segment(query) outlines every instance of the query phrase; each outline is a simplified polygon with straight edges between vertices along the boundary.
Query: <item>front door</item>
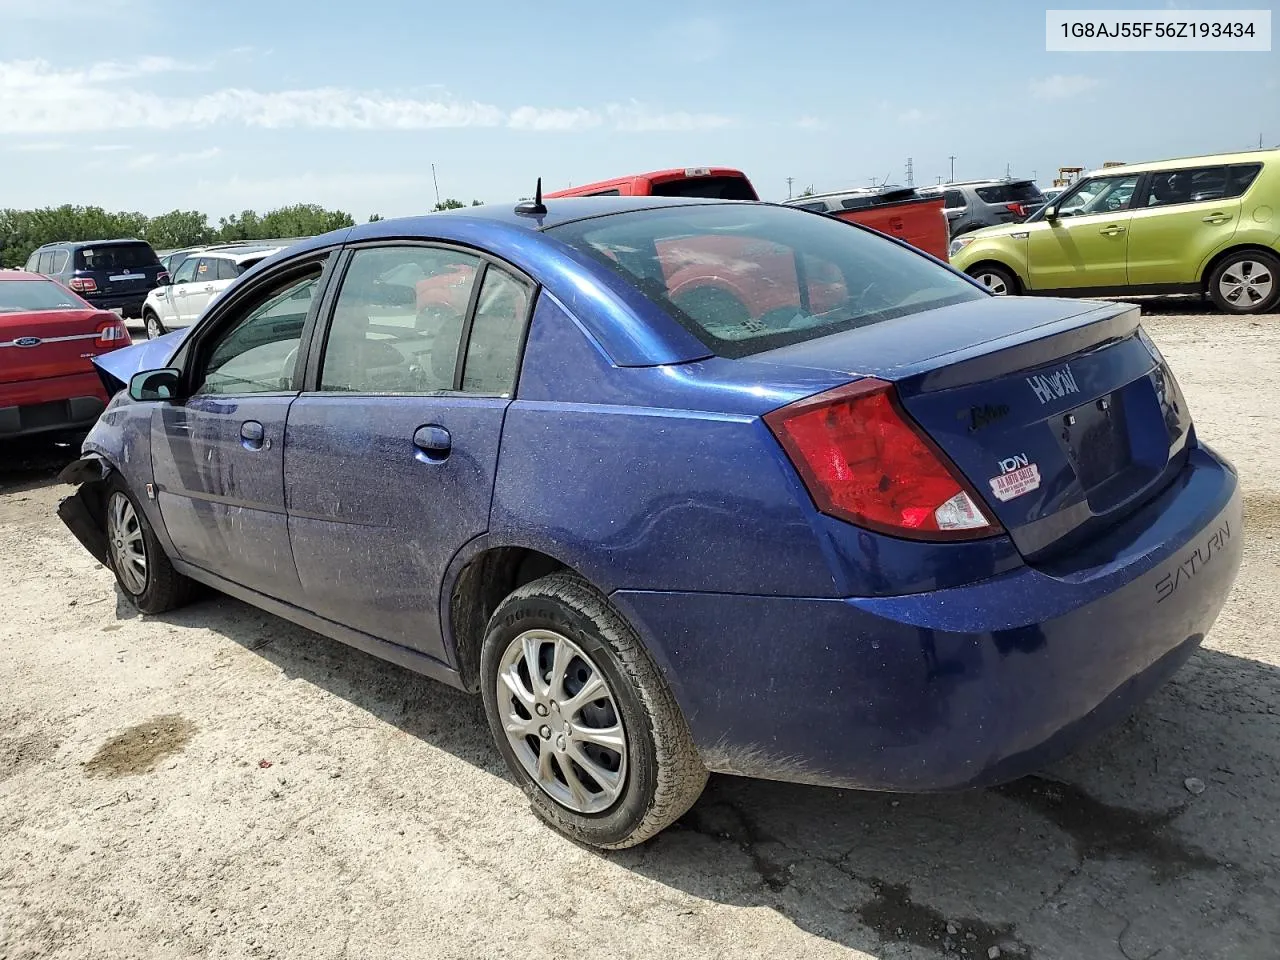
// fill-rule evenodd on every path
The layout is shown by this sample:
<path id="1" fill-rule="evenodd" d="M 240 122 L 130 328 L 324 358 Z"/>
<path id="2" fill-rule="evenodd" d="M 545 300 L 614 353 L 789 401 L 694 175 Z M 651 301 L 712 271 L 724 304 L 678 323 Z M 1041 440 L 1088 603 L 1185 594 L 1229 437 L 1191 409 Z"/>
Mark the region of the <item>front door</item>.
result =
<path id="1" fill-rule="evenodd" d="M 187 301 L 194 288 L 195 271 L 198 264 L 198 258 L 193 256 L 184 261 L 173 276 L 171 285 L 167 289 L 167 314 L 161 316 L 161 320 L 166 326 L 183 327 L 190 325 L 192 321 Z"/>
<path id="2" fill-rule="evenodd" d="M 293 553 L 309 610 L 376 637 L 444 659 L 440 612 L 442 583 L 451 560 L 464 545 L 487 530 L 504 415 L 514 390 L 519 343 L 530 303 L 531 286 L 513 273 L 470 254 L 424 244 L 362 247 L 352 253 L 336 299 L 317 381 L 290 408 L 285 440 L 285 486 Z M 455 288 L 462 310 L 434 303 L 429 296 L 441 283 Z M 417 309 L 426 296 L 432 307 Z"/>
<path id="3" fill-rule="evenodd" d="M 159 404 L 153 422 L 153 470 L 158 504 L 167 531 L 181 560 L 280 600 L 297 601 L 301 592 L 290 550 L 284 499 L 283 462 L 286 419 L 297 394 L 293 379 L 302 333 L 323 264 L 315 263 L 263 290 L 218 320 L 214 329 L 200 333 L 188 362 L 191 394 L 184 402 Z"/>
<path id="4" fill-rule="evenodd" d="M 1052 220 L 1046 218 L 1027 224 L 1029 287 L 1034 290 L 1082 290 L 1123 286 L 1127 281 L 1127 254 L 1131 213 L 1129 208 L 1139 177 L 1135 174 L 1121 177 L 1093 178 L 1074 188 L 1058 206 L 1058 216 Z"/>

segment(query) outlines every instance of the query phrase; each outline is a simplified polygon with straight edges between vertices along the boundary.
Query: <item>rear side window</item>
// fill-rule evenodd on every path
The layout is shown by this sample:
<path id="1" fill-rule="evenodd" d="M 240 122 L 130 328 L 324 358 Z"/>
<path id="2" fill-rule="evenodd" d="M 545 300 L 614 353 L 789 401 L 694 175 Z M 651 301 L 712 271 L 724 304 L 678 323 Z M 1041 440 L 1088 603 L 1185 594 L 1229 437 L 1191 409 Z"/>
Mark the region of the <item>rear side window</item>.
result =
<path id="1" fill-rule="evenodd" d="M 911 250 L 831 217 L 812 217 L 787 207 L 712 205 L 637 211 L 567 223 L 548 229 L 548 233 L 594 259 L 629 282 L 716 353 L 738 358 L 770 349 L 986 296 L 970 282 Z"/>
<path id="2" fill-rule="evenodd" d="M 65 250 L 54 250 L 52 254 L 51 268 L 50 272 L 56 274 L 61 274 L 66 268 L 69 258 L 69 253 Z"/>
<path id="3" fill-rule="evenodd" d="M 1149 207 L 1211 201 L 1223 199 L 1227 193 L 1227 168 L 1223 166 L 1208 167 L 1156 172 L 1152 174 L 1147 186 L 1145 202 L 1139 205 Z"/>
<path id="4" fill-rule="evenodd" d="M 520 346 L 530 302 L 530 291 L 526 284 L 499 268 L 489 264 L 485 272 L 467 344 L 462 387 L 466 391 L 510 397 L 514 391 Z"/>
<path id="5" fill-rule="evenodd" d="M 450 250 L 421 246 L 397 246 L 358 249 L 351 258 L 335 303 L 322 363 L 320 390 L 369 394 L 423 394 L 454 390 L 458 352 L 473 286 L 482 261 L 475 256 Z"/>
<path id="6" fill-rule="evenodd" d="M 227 259 L 220 259 L 216 261 L 217 265 L 217 280 L 233 280 L 239 276 L 240 269 L 235 262 Z"/>
<path id="7" fill-rule="evenodd" d="M 50 251 L 40 253 L 38 260 L 37 272 L 44 274 L 49 274 L 53 272 L 53 253 Z"/>
<path id="8" fill-rule="evenodd" d="M 76 251 L 75 260 L 75 268 L 81 270 L 101 270 L 134 269 L 159 266 L 159 261 L 153 249 L 145 243 L 99 245 L 87 246 Z"/>
<path id="9" fill-rule="evenodd" d="M 749 181 L 742 177 L 718 176 L 720 177 L 698 177 L 660 182 L 651 184 L 651 194 L 655 196 L 686 197 L 753 201 L 758 199 Z"/>
<path id="10" fill-rule="evenodd" d="M 986 203 L 992 204 L 1015 203 L 1024 203 L 1042 200 L 1041 192 L 1035 183 L 1025 182 L 1024 183 L 1002 184 L 975 188 L 975 193 Z"/>
<path id="11" fill-rule="evenodd" d="M 1227 197 L 1231 198 L 1243 195 L 1253 183 L 1261 169 L 1261 164 L 1257 163 L 1232 165 L 1228 170 Z"/>
<path id="12" fill-rule="evenodd" d="M 952 190 L 948 190 L 944 192 L 944 206 L 947 208 L 959 208 L 967 206 L 963 195 L 960 191 Z"/>
<path id="13" fill-rule="evenodd" d="M 84 310 L 87 305 L 77 297 L 59 285 L 49 280 L 30 280 L 12 281 L 0 280 L 0 314 L 33 310 Z"/>

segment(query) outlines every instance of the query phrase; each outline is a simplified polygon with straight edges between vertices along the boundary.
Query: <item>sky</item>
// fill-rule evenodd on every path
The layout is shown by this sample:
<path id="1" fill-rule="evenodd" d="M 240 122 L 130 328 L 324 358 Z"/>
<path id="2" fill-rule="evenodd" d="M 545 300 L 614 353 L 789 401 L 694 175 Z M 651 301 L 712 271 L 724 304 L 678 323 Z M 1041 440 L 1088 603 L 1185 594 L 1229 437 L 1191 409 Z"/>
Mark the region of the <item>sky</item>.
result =
<path id="1" fill-rule="evenodd" d="M 1157 159 L 1280 144 L 1280 53 L 1045 53 L 1045 6 L 1019 0 L 972 3 L 778 0 L 657 0 L 635 5 L 569 1 L 473 3 L 379 0 L 332 5 L 294 0 L 228 0 L 192 5 L 135 0 L 0 0 L 0 208 L 79 203 L 146 213 L 196 209 L 216 216 L 307 201 L 345 210 L 360 219 L 421 213 L 439 196 L 496 203 L 531 194 L 538 175 L 548 190 L 663 167 L 726 165 L 745 170 L 764 199 L 880 182 L 905 183 L 909 157 L 917 186 L 954 176 L 1034 175 L 1047 186 L 1059 167 Z M 1248 6 L 1199 0 L 1195 8 Z M 1102 6 L 1055 1 L 1057 9 Z"/>

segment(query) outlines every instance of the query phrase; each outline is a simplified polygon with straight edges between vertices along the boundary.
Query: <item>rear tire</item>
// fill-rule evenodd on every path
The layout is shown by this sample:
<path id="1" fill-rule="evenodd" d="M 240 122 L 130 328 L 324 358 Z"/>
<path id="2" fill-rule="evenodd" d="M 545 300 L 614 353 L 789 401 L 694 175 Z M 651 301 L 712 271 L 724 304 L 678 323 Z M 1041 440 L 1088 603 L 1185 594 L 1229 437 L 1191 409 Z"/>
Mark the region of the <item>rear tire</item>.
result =
<path id="1" fill-rule="evenodd" d="M 119 473 L 113 473 L 107 482 L 105 492 L 105 509 L 108 561 L 122 592 L 139 611 L 145 614 L 159 614 L 186 604 L 192 598 L 194 582 L 176 571 L 158 541 L 144 512 Z"/>
<path id="2" fill-rule="evenodd" d="M 492 616 L 481 651 L 481 684 L 486 714 L 499 751 L 539 817 L 575 841 L 606 849 L 620 849 L 644 842 L 686 812 L 699 797 L 708 778 L 679 707 L 637 635 L 605 597 L 576 575 L 556 572 L 522 586 L 504 600 Z M 574 703 L 583 690 L 591 700 Z"/>
<path id="3" fill-rule="evenodd" d="M 982 283 L 994 295 L 999 296 L 1018 295 L 1020 288 L 1019 281 L 1012 271 L 995 264 L 981 264 L 967 271 L 968 275 Z"/>
<path id="4" fill-rule="evenodd" d="M 142 317 L 145 323 L 147 339 L 154 340 L 168 332 L 159 318 L 157 314 L 149 310 L 145 310 Z"/>
<path id="5" fill-rule="evenodd" d="M 1243 250 L 1227 257 L 1213 269 L 1208 282 L 1208 295 L 1220 311 L 1236 314 L 1255 314 L 1271 312 L 1280 304 L 1280 258 L 1266 252 L 1254 250 Z"/>

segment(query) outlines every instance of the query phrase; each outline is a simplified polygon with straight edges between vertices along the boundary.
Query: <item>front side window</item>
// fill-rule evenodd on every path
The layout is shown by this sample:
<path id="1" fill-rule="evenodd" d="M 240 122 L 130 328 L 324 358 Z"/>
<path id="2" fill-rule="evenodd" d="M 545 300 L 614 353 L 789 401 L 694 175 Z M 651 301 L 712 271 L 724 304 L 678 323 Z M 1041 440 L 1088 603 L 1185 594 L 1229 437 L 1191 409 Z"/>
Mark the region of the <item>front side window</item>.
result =
<path id="1" fill-rule="evenodd" d="M 547 232 L 623 277 L 719 355 L 737 357 L 986 296 L 965 279 L 910 250 L 835 218 L 817 217 L 785 207 L 719 204 L 628 212 L 577 221 L 550 228 Z"/>
<path id="2" fill-rule="evenodd" d="M 196 395 L 238 395 L 290 391 L 294 389 L 294 369 L 303 328 L 318 285 L 322 264 L 316 264 L 303 276 L 295 277 L 258 298 L 254 298 L 216 339 L 208 353 Z"/>
<path id="3" fill-rule="evenodd" d="M 177 271 L 173 278 L 173 284 L 180 284 L 192 282 L 195 276 L 196 268 L 199 262 L 198 258 L 189 258 L 184 261 Z"/>
<path id="4" fill-rule="evenodd" d="M 1100 178 L 1086 181 L 1061 204 L 1058 213 L 1058 217 L 1068 217 L 1111 213 L 1127 208 L 1137 185 L 1138 174 L 1124 177 Z"/>
<path id="5" fill-rule="evenodd" d="M 353 253 L 336 300 L 321 368 L 320 390 L 374 394 L 414 394 L 454 390 L 459 345 L 475 279 L 482 262 L 478 257 L 448 249 L 422 246 L 364 248 Z"/>

